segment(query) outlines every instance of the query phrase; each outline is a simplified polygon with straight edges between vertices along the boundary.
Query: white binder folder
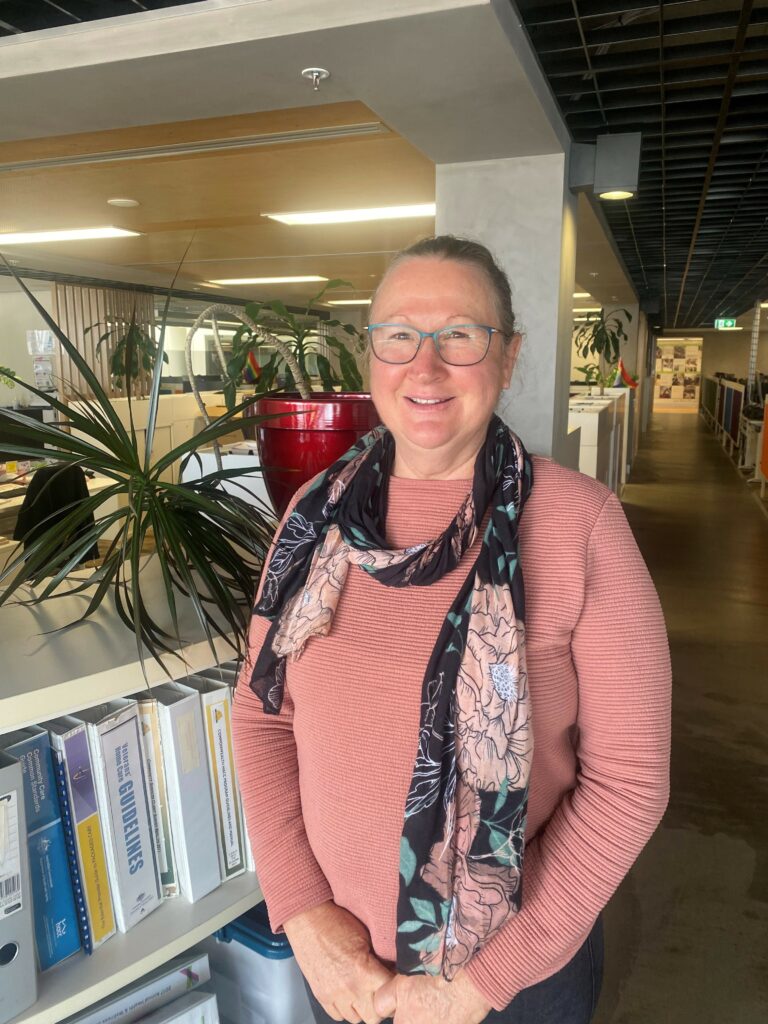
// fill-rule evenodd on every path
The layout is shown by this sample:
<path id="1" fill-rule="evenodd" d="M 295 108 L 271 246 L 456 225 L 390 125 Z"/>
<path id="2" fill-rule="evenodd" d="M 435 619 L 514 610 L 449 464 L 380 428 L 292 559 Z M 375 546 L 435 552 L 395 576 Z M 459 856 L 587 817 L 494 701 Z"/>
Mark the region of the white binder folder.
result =
<path id="1" fill-rule="evenodd" d="M 27 834 L 23 792 L 22 769 L 16 759 L 0 751 L 0 1024 L 4 1024 L 34 1003 L 37 998 L 37 977 L 31 889 L 26 838 Z"/>
<path id="2" fill-rule="evenodd" d="M 154 687 L 151 696 L 157 700 L 169 802 L 173 847 L 182 895 L 192 903 L 218 887 L 221 880 L 219 868 L 218 849 L 202 712 L 198 692 L 177 682 Z"/>

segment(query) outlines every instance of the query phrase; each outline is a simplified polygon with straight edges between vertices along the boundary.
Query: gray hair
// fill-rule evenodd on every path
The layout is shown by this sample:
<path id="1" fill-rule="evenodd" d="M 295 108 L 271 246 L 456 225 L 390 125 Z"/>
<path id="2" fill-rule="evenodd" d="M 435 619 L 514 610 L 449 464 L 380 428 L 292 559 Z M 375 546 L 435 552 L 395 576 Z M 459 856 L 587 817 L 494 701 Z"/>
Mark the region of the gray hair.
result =
<path id="1" fill-rule="evenodd" d="M 379 288 L 390 272 L 396 267 L 410 259 L 419 258 L 434 258 L 455 261 L 475 267 L 484 274 L 493 294 L 499 320 L 499 328 L 508 342 L 516 332 L 516 319 L 512 307 L 511 288 L 506 274 L 487 247 L 476 241 L 449 235 L 440 235 L 423 239 L 396 254 L 391 261 L 372 298 L 371 309 L 375 301 Z"/>

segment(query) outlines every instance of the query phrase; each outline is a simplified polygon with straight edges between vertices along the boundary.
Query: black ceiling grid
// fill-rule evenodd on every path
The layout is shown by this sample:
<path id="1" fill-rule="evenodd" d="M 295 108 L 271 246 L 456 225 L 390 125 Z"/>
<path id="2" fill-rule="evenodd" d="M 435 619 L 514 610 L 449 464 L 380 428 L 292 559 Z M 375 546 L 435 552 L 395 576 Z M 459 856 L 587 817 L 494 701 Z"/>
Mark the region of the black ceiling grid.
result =
<path id="1" fill-rule="evenodd" d="M 0 0 L 0 37 L 32 31 L 49 29 L 102 19 L 174 7 L 182 4 L 203 2 L 201 0 Z"/>
<path id="2" fill-rule="evenodd" d="M 643 137 L 638 195 L 628 202 L 603 203 L 605 216 L 640 298 L 659 298 L 663 327 L 711 326 L 715 316 L 738 316 L 768 296 L 768 0 L 520 0 L 517 8 L 575 142 L 593 143 L 598 134 L 640 131 Z"/>

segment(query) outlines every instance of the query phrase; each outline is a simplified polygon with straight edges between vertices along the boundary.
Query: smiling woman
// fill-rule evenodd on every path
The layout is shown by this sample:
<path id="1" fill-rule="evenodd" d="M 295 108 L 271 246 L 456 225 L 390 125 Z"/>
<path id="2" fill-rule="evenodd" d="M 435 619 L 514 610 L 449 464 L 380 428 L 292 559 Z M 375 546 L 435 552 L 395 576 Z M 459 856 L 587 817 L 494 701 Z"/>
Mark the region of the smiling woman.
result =
<path id="1" fill-rule="evenodd" d="M 370 328 L 372 396 L 383 423 L 298 492 L 278 532 L 265 570 L 235 704 L 235 737 L 243 798 L 273 928 L 286 931 L 311 993 L 316 1020 L 443 1024 L 588 1024 L 599 993 L 602 964 L 601 910 L 658 823 L 667 799 L 670 670 L 665 628 L 658 600 L 617 498 L 599 482 L 526 452 L 523 443 L 494 413 L 501 389 L 510 383 L 520 348 L 506 277 L 481 244 L 444 236 L 419 243 L 397 257 L 374 295 Z M 623 663 L 601 657 L 608 618 L 622 622 Z"/>
<path id="2" fill-rule="evenodd" d="M 371 395 L 382 419 L 396 440 L 394 472 L 397 476 L 448 479 L 469 478 L 502 388 L 509 386 L 521 341 L 519 333 L 505 334 L 498 300 L 487 274 L 475 264 L 427 253 L 400 260 L 386 273 L 371 305 L 371 323 L 400 325 L 412 333 L 416 324 L 424 331 L 440 331 L 442 338 L 421 335 L 408 361 L 392 361 L 388 350 L 393 339 L 407 340 L 407 334 L 387 332 L 388 345 L 378 340 L 377 329 L 369 329 L 374 358 L 371 364 Z M 483 351 L 478 360 L 476 335 L 484 335 Z M 462 362 L 456 366 L 448 360 L 451 354 Z M 454 246 L 459 252 L 468 247 L 465 243 Z M 468 348 L 469 354 L 455 355 Z"/>

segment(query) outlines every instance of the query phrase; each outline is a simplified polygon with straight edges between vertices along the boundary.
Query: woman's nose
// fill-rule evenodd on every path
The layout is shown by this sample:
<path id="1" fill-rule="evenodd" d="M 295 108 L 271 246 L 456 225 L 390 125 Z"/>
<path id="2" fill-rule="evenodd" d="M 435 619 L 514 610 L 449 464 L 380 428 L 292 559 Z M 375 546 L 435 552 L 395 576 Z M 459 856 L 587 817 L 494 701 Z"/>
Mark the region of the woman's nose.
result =
<path id="1" fill-rule="evenodd" d="M 410 364 L 411 372 L 418 375 L 425 375 L 434 376 L 444 371 L 445 364 L 438 353 L 435 339 L 431 336 L 422 338 L 421 345 L 416 355 Z"/>

